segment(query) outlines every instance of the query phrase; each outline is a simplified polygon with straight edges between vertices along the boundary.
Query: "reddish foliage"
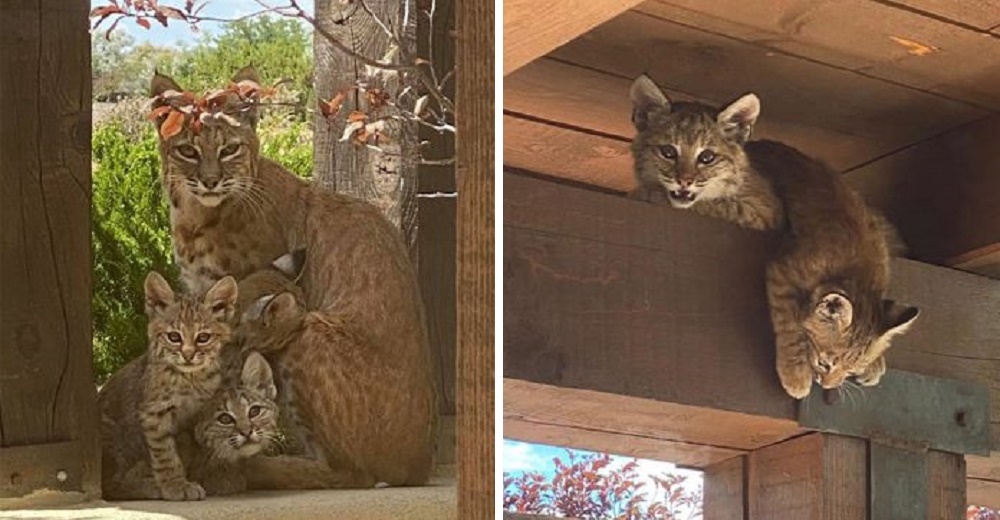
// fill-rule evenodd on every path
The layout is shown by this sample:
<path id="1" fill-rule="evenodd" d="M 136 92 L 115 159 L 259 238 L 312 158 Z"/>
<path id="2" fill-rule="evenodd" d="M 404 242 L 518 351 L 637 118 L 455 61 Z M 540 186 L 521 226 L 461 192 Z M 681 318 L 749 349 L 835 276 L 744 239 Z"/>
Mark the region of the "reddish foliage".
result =
<path id="1" fill-rule="evenodd" d="M 151 101 L 152 109 L 147 117 L 159 125 L 159 131 L 162 138 L 166 139 L 179 133 L 186 123 L 196 135 L 204 124 L 219 121 L 236 126 L 240 124 L 231 114 L 258 107 L 261 100 L 274 94 L 276 86 L 264 87 L 250 80 L 244 80 L 237 83 L 231 83 L 225 88 L 211 91 L 200 97 L 190 92 L 181 92 L 170 90 L 154 97 Z"/>
<path id="2" fill-rule="evenodd" d="M 970 505 L 967 509 L 966 520 L 1000 520 L 1000 511 L 988 509 L 980 506 Z"/>
<path id="3" fill-rule="evenodd" d="M 523 473 L 516 476 L 504 475 L 504 510 L 525 513 L 559 515 L 586 520 L 612 518 L 618 520 L 680 520 L 679 514 L 684 513 L 686 519 L 693 517 L 701 512 L 701 491 L 691 491 L 683 487 L 687 477 L 670 474 L 649 477 L 655 488 L 646 490 L 647 484 L 638 474 L 638 462 L 632 461 L 619 468 L 612 467 L 612 458 L 604 453 L 580 457 L 568 451 L 568 461 L 564 462 L 559 458 L 554 459 L 555 474 L 551 481 L 546 481 L 541 474 L 534 472 Z"/>

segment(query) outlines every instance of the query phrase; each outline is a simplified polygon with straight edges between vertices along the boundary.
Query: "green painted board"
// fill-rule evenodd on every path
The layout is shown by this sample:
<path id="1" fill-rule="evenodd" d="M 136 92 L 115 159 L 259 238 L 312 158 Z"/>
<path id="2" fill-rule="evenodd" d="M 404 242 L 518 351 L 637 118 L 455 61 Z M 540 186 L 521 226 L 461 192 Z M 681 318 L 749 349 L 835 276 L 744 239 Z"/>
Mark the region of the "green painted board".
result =
<path id="1" fill-rule="evenodd" d="M 891 447 L 874 441 L 870 443 L 869 454 L 871 511 L 870 520 L 885 520 L 924 519 L 928 518 L 927 507 L 927 453 Z"/>
<path id="2" fill-rule="evenodd" d="M 889 370 L 877 386 L 842 392 L 840 398 L 831 403 L 818 386 L 814 386 L 812 393 L 799 404 L 798 419 L 801 426 L 816 430 L 885 441 L 890 444 L 898 443 L 954 453 L 982 455 L 989 455 L 989 393 L 986 387 L 963 381 L 933 377 L 897 370 Z"/>

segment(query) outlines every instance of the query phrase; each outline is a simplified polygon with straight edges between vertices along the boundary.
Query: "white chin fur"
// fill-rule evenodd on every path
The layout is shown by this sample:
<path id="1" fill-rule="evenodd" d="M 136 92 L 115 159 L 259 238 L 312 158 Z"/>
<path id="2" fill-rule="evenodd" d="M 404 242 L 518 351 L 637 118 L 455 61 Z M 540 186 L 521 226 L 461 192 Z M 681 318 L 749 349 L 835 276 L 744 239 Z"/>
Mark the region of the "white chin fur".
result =
<path id="1" fill-rule="evenodd" d="M 693 200 L 689 201 L 676 199 L 668 196 L 669 203 L 673 208 L 684 209 L 689 208 L 695 204 L 698 199 Z"/>
<path id="2" fill-rule="evenodd" d="M 196 198 L 203 206 L 210 207 L 217 207 L 222 201 L 223 198 L 220 194 L 215 196 L 196 196 Z"/>

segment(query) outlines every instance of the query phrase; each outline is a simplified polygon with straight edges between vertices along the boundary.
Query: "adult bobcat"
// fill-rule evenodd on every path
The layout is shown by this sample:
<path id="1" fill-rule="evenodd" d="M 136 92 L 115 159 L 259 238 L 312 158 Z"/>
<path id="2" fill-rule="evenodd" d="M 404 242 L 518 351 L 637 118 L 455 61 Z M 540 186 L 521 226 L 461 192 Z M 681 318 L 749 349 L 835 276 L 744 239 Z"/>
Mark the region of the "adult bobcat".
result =
<path id="1" fill-rule="evenodd" d="M 383 480 L 391 484 L 421 484 L 430 474 L 437 423 L 436 401 L 424 314 L 416 279 L 407 251 L 398 232 L 373 205 L 328 190 L 301 179 L 274 162 L 259 155 L 259 140 L 255 130 L 258 107 L 234 94 L 224 99 L 224 118 L 206 118 L 206 124 L 196 133 L 188 123 L 177 134 L 159 140 L 163 184 L 170 201 L 170 218 L 175 257 L 185 284 L 192 289 L 202 288 L 227 275 L 244 278 L 291 251 L 304 250 L 304 266 L 299 280 L 306 310 L 337 326 L 348 339 L 341 347 L 362 354 L 383 355 L 397 384 L 408 392 L 382 396 L 394 402 L 371 402 L 370 406 L 393 411 L 403 402 L 411 434 L 411 451 L 393 461 L 399 469 Z M 304 385 L 319 389 L 325 385 L 324 375 L 341 369 L 337 356 L 324 355 L 310 361 L 317 370 L 302 375 Z M 152 80 L 152 93 L 160 103 L 169 103 L 170 92 L 183 90 L 171 79 L 157 73 Z M 260 81 L 250 67 L 238 72 L 233 81 Z M 336 436 L 344 432 L 317 431 L 316 435 Z"/>

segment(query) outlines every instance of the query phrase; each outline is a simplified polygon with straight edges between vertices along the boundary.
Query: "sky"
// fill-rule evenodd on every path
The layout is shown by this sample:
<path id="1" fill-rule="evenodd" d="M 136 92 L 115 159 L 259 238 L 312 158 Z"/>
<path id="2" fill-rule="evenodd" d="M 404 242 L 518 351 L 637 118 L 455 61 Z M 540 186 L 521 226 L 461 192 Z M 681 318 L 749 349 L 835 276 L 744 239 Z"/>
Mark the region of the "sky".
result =
<path id="1" fill-rule="evenodd" d="M 171 19 L 167 28 L 154 22 L 148 30 L 136 24 L 134 20 L 122 20 L 114 31 L 127 33 L 135 38 L 137 44 L 146 43 L 161 46 L 177 46 L 194 44 L 200 37 L 202 32 L 218 33 L 220 24 L 215 22 L 203 22 L 199 24 L 200 33 L 193 32 L 188 25 Z M 233 18 L 264 10 L 255 0 L 199 0 L 196 5 L 202 3 L 207 4 L 199 15 L 224 18 Z M 161 5 L 183 9 L 184 0 L 160 0 Z M 314 0 L 299 0 L 299 5 L 311 14 Z M 91 7 L 107 5 L 111 0 L 91 0 Z M 282 0 L 263 0 L 270 5 L 282 5 L 286 3 Z M 110 18 L 97 30 L 103 32 L 111 22 Z"/>
<path id="2" fill-rule="evenodd" d="M 502 460 L 504 473 L 519 473 L 535 471 L 542 474 L 545 479 L 550 481 L 555 473 L 554 459 L 558 457 L 564 462 L 568 460 L 567 448 L 521 442 L 504 438 Z M 633 460 L 638 462 L 638 474 L 642 476 L 655 475 L 660 475 L 664 473 L 675 473 L 690 477 L 685 486 L 699 487 L 702 483 L 701 472 L 681 469 L 671 463 L 644 459 L 634 459 L 630 457 L 612 457 L 612 467 L 617 468 Z M 591 452 L 580 450 L 571 450 L 574 454 L 583 455 L 591 454 Z M 655 485 L 650 480 L 646 489 L 655 489 Z"/>

